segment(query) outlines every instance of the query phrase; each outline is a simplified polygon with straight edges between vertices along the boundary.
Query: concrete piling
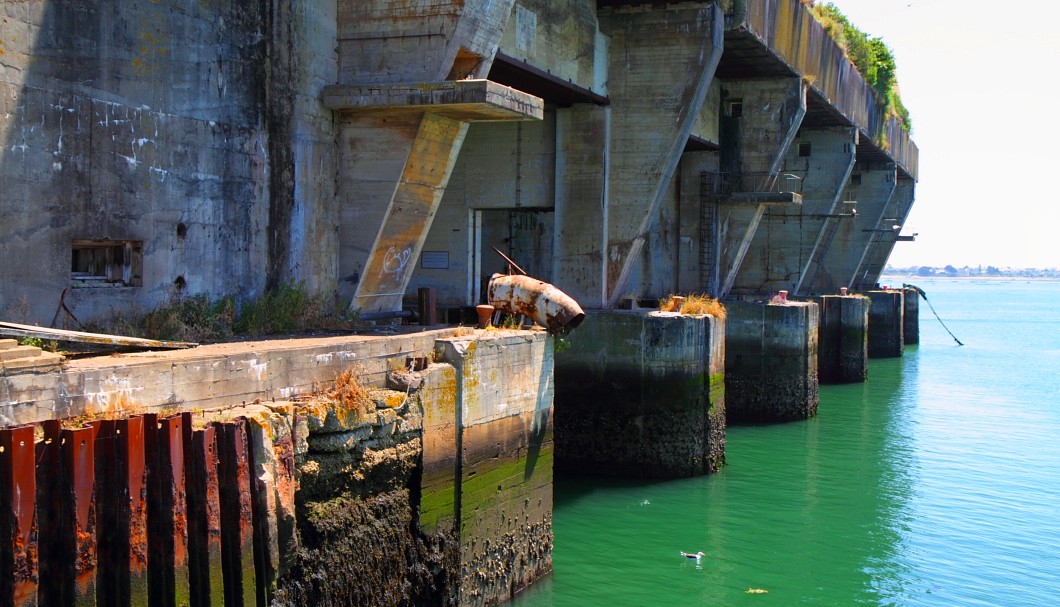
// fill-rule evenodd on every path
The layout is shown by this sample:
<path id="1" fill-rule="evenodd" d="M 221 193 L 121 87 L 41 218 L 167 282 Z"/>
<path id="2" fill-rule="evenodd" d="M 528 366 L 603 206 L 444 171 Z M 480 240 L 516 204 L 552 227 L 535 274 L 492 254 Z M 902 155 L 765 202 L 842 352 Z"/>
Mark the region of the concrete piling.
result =
<path id="1" fill-rule="evenodd" d="M 914 288 L 904 288 L 904 295 L 903 324 L 903 337 L 905 345 L 913 345 L 919 343 L 919 321 L 918 317 L 919 301 L 919 291 Z"/>
<path id="2" fill-rule="evenodd" d="M 866 293 L 870 297 L 868 352 L 870 358 L 888 358 L 902 356 L 904 347 L 904 311 L 903 292 L 899 290 L 879 290 Z"/>
<path id="3" fill-rule="evenodd" d="M 819 400 L 818 351 L 818 305 L 810 302 L 761 303 L 760 302 L 725 302 L 729 313 L 726 325 L 725 374 L 728 420 L 737 423 L 771 423 L 806 419 L 816 414 Z"/>
<path id="4" fill-rule="evenodd" d="M 724 344 L 725 321 L 703 315 L 695 316 L 643 311 L 594 311 L 568 339 L 571 345 L 556 357 L 556 397 L 559 419 L 556 432 L 556 469 L 569 472 L 656 478 L 686 477 L 716 471 L 724 462 L 725 395 Z"/>
<path id="5" fill-rule="evenodd" d="M 819 301 L 820 313 L 818 361 L 819 365 L 819 382 L 824 383 L 849 383 L 866 381 L 868 374 L 868 319 L 870 299 L 860 296 L 849 296 L 844 293 L 838 296 L 822 296 Z"/>

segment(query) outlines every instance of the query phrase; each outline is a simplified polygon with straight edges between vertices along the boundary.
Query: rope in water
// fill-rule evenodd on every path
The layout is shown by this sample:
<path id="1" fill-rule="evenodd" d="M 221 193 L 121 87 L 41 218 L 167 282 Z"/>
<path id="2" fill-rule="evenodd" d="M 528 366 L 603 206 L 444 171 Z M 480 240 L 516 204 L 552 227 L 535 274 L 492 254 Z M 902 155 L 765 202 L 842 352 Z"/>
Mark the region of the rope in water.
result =
<path id="1" fill-rule="evenodd" d="M 943 327 L 960 347 L 964 345 L 945 324 L 933 307 L 924 290 L 914 285 L 908 284 L 903 284 L 903 288 L 910 288 L 916 290 L 921 297 L 928 303 L 930 309 Z"/>

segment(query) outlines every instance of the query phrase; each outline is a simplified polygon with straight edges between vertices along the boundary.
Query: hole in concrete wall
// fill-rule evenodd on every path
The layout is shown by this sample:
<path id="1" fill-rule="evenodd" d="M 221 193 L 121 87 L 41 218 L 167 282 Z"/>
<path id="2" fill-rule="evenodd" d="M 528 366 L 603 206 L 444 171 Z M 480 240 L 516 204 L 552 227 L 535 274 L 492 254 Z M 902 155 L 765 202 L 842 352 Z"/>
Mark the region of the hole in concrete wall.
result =
<path id="1" fill-rule="evenodd" d="M 731 117 L 736 118 L 742 117 L 742 100 L 738 99 L 728 101 L 726 111 L 727 116 Z"/>
<path id="2" fill-rule="evenodd" d="M 74 287 L 142 287 L 142 241 L 90 240 L 72 240 L 71 247 L 71 278 Z"/>
<path id="3" fill-rule="evenodd" d="M 174 281 L 174 286 L 177 291 L 183 291 L 187 287 L 187 283 L 183 275 L 179 275 Z"/>
<path id="4" fill-rule="evenodd" d="M 861 185 L 862 181 L 862 174 L 852 174 L 850 178 L 850 185 Z"/>
<path id="5" fill-rule="evenodd" d="M 798 144 L 798 157 L 809 157 L 811 154 L 811 144 L 808 142 L 803 142 Z"/>
<path id="6" fill-rule="evenodd" d="M 177 235 L 180 239 L 184 239 L 187 234 L 187 225 L 183 223 L 178 223 L 176 230 Z"/>

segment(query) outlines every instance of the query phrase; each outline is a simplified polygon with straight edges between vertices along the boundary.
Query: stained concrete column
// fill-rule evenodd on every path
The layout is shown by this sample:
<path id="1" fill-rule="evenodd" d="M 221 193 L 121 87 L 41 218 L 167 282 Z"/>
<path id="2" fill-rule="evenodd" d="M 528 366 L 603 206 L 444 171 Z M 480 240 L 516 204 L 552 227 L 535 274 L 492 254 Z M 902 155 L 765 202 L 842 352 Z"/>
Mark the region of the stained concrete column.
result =
<path id="1" fill-rule="evenodd" d="M 866 381 L 868 374 L 868 319 L 870 300 L 864 296 L 850 295 L 827 295 L 820 298 L 820 315 L 818 351 L 819 379 L 820 383 L 849 383 Z"/>
<path id="2" fill-rule="evenodd" d="M 918 316 L 919 304 L 919 290 L 912 288 L 904 288 L 904 295 L 903 324 L 903 340 L 905 345 L 919 344 L 919 320 Z"/>
<path id="3" fill-rule="evenodd" d="M 720 128 L 721 150 L 721 170 L 728 174 L 731 186 L 719 183 L 710 188 L 720 202 L 716 216 L 719 253 L 718 297 L 726 297 L 734 288 L 743 272 L 746 257 L 767 209 L 776 204 L 796 204 L 797 197 L 770 197 L 765 194 L 792 190 L 778 178 L 784 158 L 801 125 L 806 112 L 806 85 L 798 78 L 725 81 L 722 86 L 722 115 Z M 730 187 L 732 196 L 726 196 Z"/>
<path id="4" fill-rule="evenodd" d="M 903 290 L 882 290 L 880 291 L 869 291 L 867 294 L 871 300 L 871 305 L 869 313 L 869 335 L 868 352 L 870 358 L 889 358 L 902 356 L 904 347 L 904 311 Z"/>
<path id="5" fill-rule="evenodd" d="M 725 402 L 724 395 L 724 321 L 709 317 L 642 311 L 592 311 L 581 325 L 566 338 L 571 345 L 556 355 L 556 469 L 578 473 L 650 478 L 684 477 L 714 472 L 724 463 Z"/>
<path id="6" fill-rule="evenodd" d="M 614 306 L 627 290 L 630 274 L 656 218 L 721 56 L 724 25 L 723 16 L 715 4 L 706 2 L 607 8 L 598 11 L 601 32 L 610 37 L 608 88 L 611 102 L 611 119 L 607 190 L 607 232 L 606 269 L 608 306 Z"/>
<path id="7" fill-rule="evenodd" d="M 555 226 L 553 261 L 553 282 L 585 308 L 603 308 L 607 305 L 606 283 L 606 247 L 608 227 L 608 196 L 611 108 L 587 104 L 577 104 L 571 107 L 556 110 L 556 163 Z"/>
<path id="8" fill-rule="evenodd" d="M 747 302 L 727 302 L 725 373 L 727 416 L 730 423 L 771 423 L 806 419 L 816 414 L 819 400 L 818 362 L 818 331 L 819 313 L 817 304 L 810 302 L 763 303 Z"/>

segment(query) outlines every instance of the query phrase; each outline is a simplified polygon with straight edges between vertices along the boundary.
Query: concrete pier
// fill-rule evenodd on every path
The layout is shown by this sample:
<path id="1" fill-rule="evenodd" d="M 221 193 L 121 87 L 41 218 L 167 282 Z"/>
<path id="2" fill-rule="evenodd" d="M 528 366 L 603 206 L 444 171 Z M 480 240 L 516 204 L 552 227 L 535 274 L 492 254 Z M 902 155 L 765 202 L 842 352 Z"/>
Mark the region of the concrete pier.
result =
<path id="1" fill-rule="evenodd" d="M 870 300 L 864 296 L 848 295 L 830 295 L 821 297 L 819 301 L 820 311 L 818 359 L 819 365 L 819 379 L 821 383 L 852 383 L 865 381 L 868 376 L 868 319 Z"/>
<path id="2" fill-rule="evenodd" d="M 919 320 L 918 316 L 919 304 L 919 292 L 913 288 L 904 288 L 904 295 L 903 322 L 903 336 L 905 345 L 919 344 Z"/>
<path id="3" fill-rule="evenodd" d="M 243 566 L 241 580 L 224 579 L 252 596 L 256 592 L 277 607 L 314 604 L 498 604 L 552 569 L 552 338 L 542 331 L 462 331 L 447 329 L 401 336 L 312 338 L 211 345 L 189 350 L 84 358 L 56 365 L 18 366 L 0 373 L 0 424 L 28 427 L 31 451 L 34 426 L 59 417 L 143 422 L 146 434 L 175 429 L 187 447 L 212 444 L 210 437 L 236 424 L 247 434 L 238 462 L 240 511 L 221 504 L 221 519 L 234 512 Z M 220 586 L 196 586 L 195 575 L 170 563 L 150 566 L 173 581 L 178 600 L 189 581 L 207 600 L 220 601 Z M 103 470 L 143 459 L 146 437 L 122 456 L 98 449 L 85 460 Z M 81 578 L 102 584 L 108 572 L 127 563 L 104 563 L 101 556 L 81 559 Z M 173 476 L 173 490 L 195 505 L 215 497 L 191 476 L 187 484 Z M 206 547 L 208 519 L 178 537 L 198 556 Z M 179 501 L 146 512 L 147 525 L 185 515 Z M 10 430 L 0 429 L 0 446 L 11 443 Z M 340 392 L 335 377 L 353 377 Z M 188 511 L 187 517 L 203 516 L 202 508 Z M 52 495 L 45 488 L 37 508 Z M 79 484 L 92 495 L 92 480 Z M 101 529 L 114 526 L 100 518 Z"/>
<path id="4" fill-rule="evenodd" d="M 556 469 L 569 472 L 654 478 L 685 477 L 714 472 L 724 463 L 725 438 L 724 321 L 708 316 L 685 316 L 674 313 L 641 311 L 593 311 L 569 338 L 570 346 L 556 355 Z"/>
<path id="5" fill-rule="evenodd" d="M 726 326 L 726 356 L 725 363 L 727 406 L 727 416 L 731 423 L 762 423 L 794 421 L 809 418 L 816 414 L 819 398 L 818 361 L 818 305 L 811 302 L 762 303 L 742 302 L 725 302 L 729 313 Z"/>
<path id="6" fill-rule="evenodd" d="M 899 290 L 882 290 L 867 292 L 870 299 L 868 352 L 870 358 L 888 358 L 902 356 L 904 347 L 904 313 L 903 292 Z"/>

